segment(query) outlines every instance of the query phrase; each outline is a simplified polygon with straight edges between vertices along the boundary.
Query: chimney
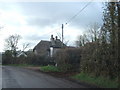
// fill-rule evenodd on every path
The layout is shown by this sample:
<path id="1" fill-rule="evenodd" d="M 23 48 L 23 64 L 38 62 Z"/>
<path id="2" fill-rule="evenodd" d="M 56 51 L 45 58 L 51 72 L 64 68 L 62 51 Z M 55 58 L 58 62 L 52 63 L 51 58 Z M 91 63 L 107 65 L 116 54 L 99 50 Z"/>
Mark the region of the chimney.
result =
<path id="1" fill-rule="evenodd" d="M 56 35 L 55 39 L 57 40 L 58 38 Z"/>
<path id="2" fill-rule="evenodd" d="M 51 35 L 51 39 L 50 39 L 53 47 L 55 45 L 55 41 L 53 35 Z"/>
<path id="3" fill-rule="evenodd" d="M 52 41 L 54 39 L 53 36 L 52 34 L 50 40 Z"/>

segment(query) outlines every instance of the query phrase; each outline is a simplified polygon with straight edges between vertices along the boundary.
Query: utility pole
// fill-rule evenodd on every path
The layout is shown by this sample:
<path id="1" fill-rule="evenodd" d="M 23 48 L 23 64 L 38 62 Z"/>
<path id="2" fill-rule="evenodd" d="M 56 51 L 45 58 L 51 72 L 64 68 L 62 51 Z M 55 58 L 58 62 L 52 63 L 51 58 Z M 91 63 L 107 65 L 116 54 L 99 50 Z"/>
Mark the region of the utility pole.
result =
<path id="1" fill-rule="evenodd" d="M 64 25 L 62 23 L 62 48 L 63 46 L 63 37 L 64 39 L 63 35 L 63 31 Z"/>

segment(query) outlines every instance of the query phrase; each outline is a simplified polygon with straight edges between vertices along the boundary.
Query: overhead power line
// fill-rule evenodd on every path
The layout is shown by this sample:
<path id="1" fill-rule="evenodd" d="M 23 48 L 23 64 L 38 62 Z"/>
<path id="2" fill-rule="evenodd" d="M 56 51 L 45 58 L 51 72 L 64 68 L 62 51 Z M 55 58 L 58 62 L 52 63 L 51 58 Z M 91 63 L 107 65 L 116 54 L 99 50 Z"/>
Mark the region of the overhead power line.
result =
<path id="1" fill-rule="evenodd" d="M 63 44 L 64 34 L 63 29 L 65 25 L 67 25 L 69 23 L 82 12 L 91 2 L 88 2 L 80 11 L 73 16 L 64 24 L 62 24 L 62 42 Z M 93 0 L 91 0 L 91 1 L 92 1 Z M 62 44 L 62 46 L 63 46 L 63 45 Z"/>
<path id="2" fill-rule="evenodd" d="M 91 0 L 91 1 L 86 4 L 82 9 L 69 19 L 68 19 L 66 23 L 62 25 L 64 26 L 71 22 L 72 22 L 72 20 L 78 16 L 90 3 L 92 3 L 90 2 L 94 0 Z M 61 24 L 60 27 L 56 29 L 54 29 L 54 30 L 44 34 L 41 36 L 47 35 L 51 33 L 55 32 L 61 29 Z"/>
<path id="3" fill-rule="evenodd" d="M 69 23 L 81 13 L 88 5 L 90 5 L 93 0 L 92 0 L 89 2 L 78 12 L 68 20 L 67 21 L 65 24 L 65 25 Z"/>
<path id="4" fill-rule="evenodd" d="M 58 28 L 53 30 L 49 32 L 45 33 L 42 35 L 41 36 L 47 35 L 51 33 L 55 32 L 61 29 L 61 27 Z"/>

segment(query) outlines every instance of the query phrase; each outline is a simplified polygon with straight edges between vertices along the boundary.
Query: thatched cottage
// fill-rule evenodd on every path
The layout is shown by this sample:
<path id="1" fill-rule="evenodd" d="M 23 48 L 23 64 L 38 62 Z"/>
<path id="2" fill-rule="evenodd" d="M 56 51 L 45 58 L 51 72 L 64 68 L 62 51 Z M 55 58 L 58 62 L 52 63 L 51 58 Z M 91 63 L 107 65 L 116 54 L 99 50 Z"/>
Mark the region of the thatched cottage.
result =
<path id="1" fill-rule="evenodd" d="M 52 57 L 54 53 L 55 55 L 56 51 L 64 47 L 66 47 L 66 45 L 65 44 L 61 42 L 61 40 L 57 38 L 57 35 L 54 39 L 53 35 L 51 35 L 50 41 L 41 40 L 34 48 L 33 51 L 36 55 L 44 56 L 48 56 Z"/>

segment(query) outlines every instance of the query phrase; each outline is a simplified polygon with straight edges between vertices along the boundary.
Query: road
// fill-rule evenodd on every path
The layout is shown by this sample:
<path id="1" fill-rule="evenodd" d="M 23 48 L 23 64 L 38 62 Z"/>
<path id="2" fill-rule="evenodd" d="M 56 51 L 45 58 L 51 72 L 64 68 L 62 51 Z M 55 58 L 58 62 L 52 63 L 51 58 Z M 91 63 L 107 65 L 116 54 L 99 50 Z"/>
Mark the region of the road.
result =
<path id="1" fill-rule="evenodd" d="M 2 66 L 2 88 L 84 88 L 83 86 L 68 80 L 61 78 L 57 78 L 43 73 L 30 70 L 18 67 L 8 66 Z"/>

